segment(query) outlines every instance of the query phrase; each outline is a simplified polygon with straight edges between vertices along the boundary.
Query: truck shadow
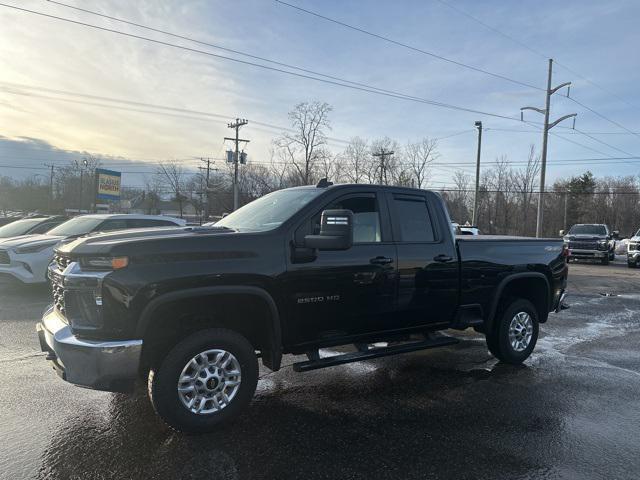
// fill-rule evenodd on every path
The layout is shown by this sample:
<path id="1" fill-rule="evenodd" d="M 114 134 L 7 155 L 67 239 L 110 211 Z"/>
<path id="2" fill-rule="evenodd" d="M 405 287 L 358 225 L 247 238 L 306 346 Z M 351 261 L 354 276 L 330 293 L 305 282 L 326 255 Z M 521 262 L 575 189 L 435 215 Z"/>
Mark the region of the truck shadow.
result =
<path id="1" fill-rule="evenodd" d="M 110 405 L 105 410 L 97 411 L 88 406 L 58 428 L 44 454 L 38 477 L 43 479 L 170 478 L 266 478 L 425 478 L 450 469 L 451 478 L 462 477 L 486 467 L 488 476 L 495 478 L 494 461 L 509 463 L 508 476 L 512 477 L 536 470 L 539 461 L 522 452 L 509 459 L 503 458 L 505 445 L 522 443 L 523 435 L 533 435 L 545 462 L 553 462 L 558 453 L 548 447 L 563 434 L 561 403 L 535 390 L 537 372 L 531 368 L 502 365 L 488 360 L 486 350 L 473 341 L 464 341 L 458 346 L 437 351 L 394 357 L 302 374 L 286 369 L 261 379 L 256 397 L 244 416 L 214 433 L 201 436 L 188 436 L 170 431 L 155 415 L 142 388 L 133 396 L 104 394 Z M 467 351 L 462 361 L 459 349 Z"/>

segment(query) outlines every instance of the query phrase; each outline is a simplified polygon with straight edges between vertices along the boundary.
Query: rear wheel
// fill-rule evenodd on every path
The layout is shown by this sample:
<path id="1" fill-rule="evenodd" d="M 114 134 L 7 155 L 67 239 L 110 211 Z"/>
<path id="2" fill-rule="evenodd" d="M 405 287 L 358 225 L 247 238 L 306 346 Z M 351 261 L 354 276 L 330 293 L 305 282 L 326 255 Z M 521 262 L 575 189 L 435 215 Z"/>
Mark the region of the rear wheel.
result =
<path id="1" fill-rule="evenodd" d="M 505 302 L 503 307 L 498 314 L 491 331 L 486 335 L 486 341 L 490 352 L 501 361 L 512 364 L 520 364 L 529 357 L 537 342 L 539 327 L 537 311 L 530 301 L 523 299 L 512 299 Z"/>
<path id="2" fill-rule="evenodd" d="M 201 433 L 213 431 L 218 425 L 235 417 L 249 404 L 255 391 L 258 377 L 258 367 L 257 358 L 253 347 L 246 338 L 233 331 L 224 329 L 209 329 L 197 332 L 178 343 L 162 361 L 159 367 L 151 370 L 148 379 L 148 389 L 150 398 L 154 408 L 160 417 L 173 429 L 189 433 Z"/>

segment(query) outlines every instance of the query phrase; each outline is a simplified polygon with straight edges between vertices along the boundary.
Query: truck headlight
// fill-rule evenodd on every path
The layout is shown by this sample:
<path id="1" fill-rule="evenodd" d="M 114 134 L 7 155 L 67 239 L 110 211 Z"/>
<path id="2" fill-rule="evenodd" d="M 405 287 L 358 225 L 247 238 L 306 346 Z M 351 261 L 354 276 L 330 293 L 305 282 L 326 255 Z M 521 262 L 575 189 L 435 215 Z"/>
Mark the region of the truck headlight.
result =
<path id="1" fill-rule="evenodd" d="M 90 270 L 118 270 L 127 267 L 129 263 L 128 257 L 85 257 L 80 259 L 80 264 L 83 269 Z"/>
<path id="2" fill-rule="evenodd" d="M 601 249 L 607 249 L 608 247 L 608 241 L 606 240 L 599 240 L 598 243 L 598 248 Z"/>

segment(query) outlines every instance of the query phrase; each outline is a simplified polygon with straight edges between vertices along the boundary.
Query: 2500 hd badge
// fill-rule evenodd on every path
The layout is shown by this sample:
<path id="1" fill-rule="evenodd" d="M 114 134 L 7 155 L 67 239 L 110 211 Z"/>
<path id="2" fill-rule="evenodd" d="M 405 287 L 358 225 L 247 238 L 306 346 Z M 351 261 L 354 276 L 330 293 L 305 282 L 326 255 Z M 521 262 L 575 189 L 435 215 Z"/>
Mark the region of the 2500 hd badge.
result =
<path id="1" fill-rule="evenodd" d="M 297 303 L 299 304 L 318 303 L 327 301 L 328 302 L 335 302 L 340 301 L 340 295 L 335 294 L 333 295 L 321 296 L 301 297 L 297 298 Z"/>
<path id="2" fill-rule="evenodd" d="M 258 361 L 274 371 L 280 368 L 283 354 L 306 354 L 308 359 L 293 365 L 298 372 L 457 343 L 457 338 L 436 333 L 449 328 L 462 330 L 471 327 L 485 335 L 489 351 L 503 362 L 518 364 L 527 359 L 535 347 L 541 325 L 562 308 L 568 273 L 566 250 L 561 239 L 454 236 L 446 207 L 438 193 L 416 189 L 368 185 L 332 185 L 325 180 L 317 185 L 277 191 L 248 204 L 209 227 L 163 228 L 91 235 L 60 246 L 50 269 L 55 299 L 38 326 L 41 348 L 65 381 L 86 387 L 111 391 L 128 391 L 140 378 L 147 382 L 150 400 L 159 416 L 172 428 L 186 432 L 207 432 L 241 413 L 251 402 L 258 380 Z M 320 358 L 319 349 L 341 345 L 355 345 L 351 352 Z"/>

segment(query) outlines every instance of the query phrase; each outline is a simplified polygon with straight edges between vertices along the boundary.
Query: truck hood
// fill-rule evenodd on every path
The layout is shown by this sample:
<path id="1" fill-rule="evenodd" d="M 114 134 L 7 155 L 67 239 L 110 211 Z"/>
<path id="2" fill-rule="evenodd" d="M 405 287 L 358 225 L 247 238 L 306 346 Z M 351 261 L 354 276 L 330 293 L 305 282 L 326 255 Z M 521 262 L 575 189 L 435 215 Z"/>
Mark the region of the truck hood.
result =
<path id="1" fill-rule="evenodd" d="M 582 234 L 577 234 L 575 235 L 566 235 L 563 239 L 570 241 L 589 241 L 606 240 L 608 236 L 604 235 Z"/>
<path id="2" fill-rule="evenodd" d="M 171 244 L 176 251 L 186 243 L 191 243 L 191 239 L 204 239 L 214 237 L 244 235 L 232 230 L 220 227 L 210 226 L 212 227 L 183 227 L 149 228 L 126 230 L 109 233 L 98 233 L 79 238 L 61 245 L 57 250 L 58 252 L 76 255 L 101 255 L 118 254 L 127 255 L 134 250 L 138 253 L 153 253 L 154 246 Z"/>
<path id="3" fill-rule="evenodd" d="M 8 238 L 0 240 L 0 248 L 17 248 L 35 246 L 38 244 L 45 244 L 49 243 L 53 245 L 65 239 L 65 237 L 61 236 L 48 235 L 44 234 L 37 235 L 27 235 Z"/>

